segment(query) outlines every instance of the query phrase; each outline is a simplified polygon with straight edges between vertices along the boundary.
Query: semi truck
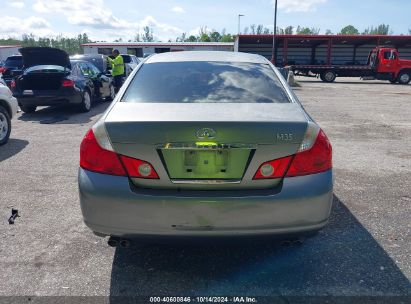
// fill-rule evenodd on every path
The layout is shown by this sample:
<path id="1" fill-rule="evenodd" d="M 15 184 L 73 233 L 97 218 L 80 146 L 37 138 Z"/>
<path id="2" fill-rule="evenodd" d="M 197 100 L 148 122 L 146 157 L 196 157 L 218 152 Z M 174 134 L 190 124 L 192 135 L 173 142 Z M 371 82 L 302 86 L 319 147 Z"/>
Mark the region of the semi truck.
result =
<path id="1" fill-rule="evenodd" d="M 330 83 L 335 81 L 336 77 L 360 77 L 365 80 L 370 80 L 374 79 L 381 80 L 386 80 L 392 83 L 408 84 L 411 80 L 411 60 L 401 59 L 398 50 L 394 48 L 384 47 L 377 46 L 369 54 L 368 59 L 366 64 L 362 65 L 357 62 L 347 65 L 333 65 L 325 64 L 303 65 L 290 65 L 289 68 L 296 75 L 312 77 L 319 77 L 322 81 Z"/>

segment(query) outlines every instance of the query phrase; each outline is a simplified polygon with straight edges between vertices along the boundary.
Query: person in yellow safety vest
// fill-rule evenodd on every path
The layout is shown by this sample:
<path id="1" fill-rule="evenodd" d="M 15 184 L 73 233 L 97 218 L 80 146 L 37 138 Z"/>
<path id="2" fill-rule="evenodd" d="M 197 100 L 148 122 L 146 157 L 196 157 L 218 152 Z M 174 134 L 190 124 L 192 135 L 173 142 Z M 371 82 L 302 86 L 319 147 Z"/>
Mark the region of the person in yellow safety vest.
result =
<path id="1" fill-rule="evenodd" d="M 123 83 L 123 79 L 125 70 L 124 62 L 122 57 L 117 49 L 114 49 L 112 53 L 112 57 L 114 57 L 114 59 L 107 57 L 110 64 L 111 64 L 112 68 L 112 75 L 114 79 L 115 92 L 117 93 L 121 87 Z"/>

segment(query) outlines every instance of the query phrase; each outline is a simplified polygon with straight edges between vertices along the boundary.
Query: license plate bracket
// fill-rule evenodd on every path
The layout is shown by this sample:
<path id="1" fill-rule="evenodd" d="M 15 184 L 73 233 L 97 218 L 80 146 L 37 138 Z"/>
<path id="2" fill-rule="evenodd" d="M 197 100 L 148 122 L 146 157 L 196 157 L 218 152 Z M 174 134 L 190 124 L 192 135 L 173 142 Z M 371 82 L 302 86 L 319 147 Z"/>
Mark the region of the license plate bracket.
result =
<path id="1" fill-rule="evenodd" d="M 221 172 L 223 173 L 227 172 L 227 168 L 229 159 L 229 152 L 226 148 L 225 150 L 211 150 L 207 151 L 197 150 L 188 150 L 184 151 L 184 169 L 189 173 L 194 172 L 198 172 L 207 173 L 211 175 Z"/>
<path id="2" fill-rule="evenodd" d="M 232 149 L 228 148 L 204 149 L 161 149 L 161 153 L 163 157 L 165 165 L 169 174 L 170 178 L 175 179 L 241 179 L 244 173 L 250 155 L 251 149 Z"/>

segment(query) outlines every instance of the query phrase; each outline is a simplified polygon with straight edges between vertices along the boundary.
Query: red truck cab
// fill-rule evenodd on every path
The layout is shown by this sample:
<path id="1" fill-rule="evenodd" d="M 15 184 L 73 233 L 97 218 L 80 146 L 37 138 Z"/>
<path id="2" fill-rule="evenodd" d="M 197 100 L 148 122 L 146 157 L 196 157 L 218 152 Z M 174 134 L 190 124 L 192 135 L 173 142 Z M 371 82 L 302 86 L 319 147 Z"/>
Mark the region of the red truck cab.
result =
<path id="1" fill-rule="evenodd" d="M 369 65 L 374 69 L 376 74 L 375 77 L 378 79 L 387 79 L 393 83 L 399 82 L 401 84 L 408 84 L 411 80 L 411 60 L 400 59 L 400 57 L 397 49 L 392 48 L 376 47 L 370 53 L 368 61 Z"/>

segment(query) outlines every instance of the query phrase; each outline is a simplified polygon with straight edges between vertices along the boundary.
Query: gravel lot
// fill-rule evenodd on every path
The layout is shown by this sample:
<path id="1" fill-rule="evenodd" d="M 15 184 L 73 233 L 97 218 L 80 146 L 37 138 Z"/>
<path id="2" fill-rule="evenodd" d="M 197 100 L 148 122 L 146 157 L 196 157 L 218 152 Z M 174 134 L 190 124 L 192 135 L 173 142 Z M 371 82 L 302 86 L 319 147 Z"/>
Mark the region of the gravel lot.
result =
<path id="1" fill-rule="evenodd" d="M 129 249 L 107 247 L 106 241 L 93 235 L 83 224 L 78 200 L 77 187 L 78 149 L 83 135 L 109 104 L 103 103 L 96 105 L 90 113 L 80 114 L 66 108 L 44 108 L 33 114 L 19 114 L 14 121 L 11 141 L 0 149 L 0 270 L 0 296 L 62 296 L 66 295 L 87 296 L 110 296 L 109 303 L 119 303 L 117 296 L 143 295 L 148 296 L 170 295 L 185 296 L 201 295 L 264 296 L 284 296 L 283 300 L 292 295 L 359 296 L 399 295 L 411 297 L 411 86 L 392 85 L 384 82 L 363 82 L 351 79 L 340 79 L 334 84 L 325 84 L 315 79 L 300 78 L 301 87 L 295 91 L 308 111 L 321 125 L 333 143 L 335 171 L 335 203 L 330 224 L 314 238 L 306 240 L 302 245 L 296 244 L 285 246 L 268 239 L 257 242 L 165 244 L 161 245 L 135 244 Z M 18 209 L 21 215 L 13 226 L 6 223 L 12 207 Z"/>

